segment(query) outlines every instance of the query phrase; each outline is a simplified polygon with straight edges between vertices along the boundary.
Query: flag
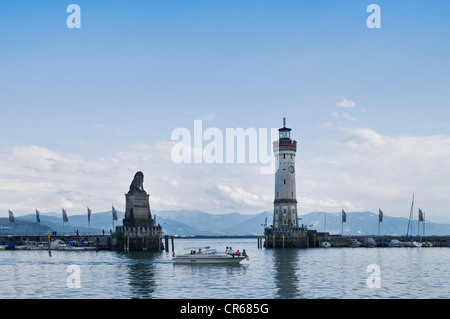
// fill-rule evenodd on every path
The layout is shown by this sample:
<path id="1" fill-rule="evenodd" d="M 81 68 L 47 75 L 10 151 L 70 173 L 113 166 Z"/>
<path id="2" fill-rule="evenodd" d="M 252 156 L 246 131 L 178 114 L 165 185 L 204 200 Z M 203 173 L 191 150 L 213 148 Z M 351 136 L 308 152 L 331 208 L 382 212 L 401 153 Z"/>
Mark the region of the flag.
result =
<path id="1" fill-rule="evenodd" d="M 419 207 L 419 222 L 422 221 L 424 221 L 424 214 Z"/>
<path id="2" fill-rule="evenodd" d="M 383 220 L 383 211 L 382 213 L 381 209 L 379 209 L 379 222 L 382 222 Z"/>
<path id="3" fill-rule="evenodd" d="M 40 223 L 40 219 L 39 212 L 36 208 L 36 219 L 37 223 Z"/>
<path id="4" fill-rule="evenodd" d="M 12 211 L 8 210 L 9 216 L 9 221 L 11 222 L 15 222 L 14 215 Z"/>
<path id="5" fill-rule="evenodd" d="M 68 222 L 68 219 L 66 211 L 63 207 L 62 210 L 63 218 L 63 222 Z"/>
<path id="6" fill-rule="evenodd" d="M 88 207 L 87 206 L 88 220 L 90 222 L 91 213 L 91 209 Z"/>
<path id="7" fill-rule="evenodd" d="M 117 213 L 113 205 L 112 208 L 112 216 L 113 220 L 118 220 Z"/>
<path id="8" fill-rule="evenodd" d="M 346 221 L 346 213 L 343 209 L 342 211 L 342 223 L 345 223 Z"/>

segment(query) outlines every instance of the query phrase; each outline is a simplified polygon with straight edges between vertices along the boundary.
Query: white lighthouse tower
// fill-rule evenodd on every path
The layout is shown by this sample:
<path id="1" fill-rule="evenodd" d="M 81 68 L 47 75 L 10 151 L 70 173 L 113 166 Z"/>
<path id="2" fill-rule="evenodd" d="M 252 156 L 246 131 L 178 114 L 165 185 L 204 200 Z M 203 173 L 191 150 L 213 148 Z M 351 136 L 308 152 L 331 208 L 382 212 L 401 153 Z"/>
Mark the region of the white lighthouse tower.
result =
<path id="1" fill-rule="evenodd" d="M 295 174 L 295 162 L 297 147 L 297 141 L 290 139 L 291 128 L 287 128 L 285 118 L 283 118 L 283 127 L 279 129 L 279 139 L 273 142 L 273 150 L 276 161 L 275 184 L 273 223 L 270 227 L 265 227 L 265 247 L 308 247 L 308 229 L 305 227 L 299 227 L 298 220 Z"/>
<path id="2" fill-rule="evenodd" d="M 297 146 L 297 142 L 291 139 L 290 134 L 291 129 L 286 127 L 286 121 L 283 117 L 283 127 L 279 129 L 279 140 L 273 143 L 273 150 L 277 165 L 277 169 L 275 175 L 275 198 L 274 203 L 273 226 L 275 228 L 298 228 L 297 200 L 296 195 L 295 170 L 295 159 Z"/>

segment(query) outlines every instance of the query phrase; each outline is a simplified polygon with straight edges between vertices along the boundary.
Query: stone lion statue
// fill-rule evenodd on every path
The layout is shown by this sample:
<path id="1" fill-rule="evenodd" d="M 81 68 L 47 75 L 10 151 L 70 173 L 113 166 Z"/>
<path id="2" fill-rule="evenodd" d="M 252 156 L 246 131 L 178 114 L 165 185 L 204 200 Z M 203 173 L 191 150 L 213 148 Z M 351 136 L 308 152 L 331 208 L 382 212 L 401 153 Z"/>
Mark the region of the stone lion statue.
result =
<path id="1" fill-rule="evenodd" d="M 137 192 L 140 193 L 145 192 L 144 188 L 143 187 L 144 176 L 142 172 L 140 171 L 138 171 L 135 175 L 130 187 L 129 193 L 133 193 Z"/>

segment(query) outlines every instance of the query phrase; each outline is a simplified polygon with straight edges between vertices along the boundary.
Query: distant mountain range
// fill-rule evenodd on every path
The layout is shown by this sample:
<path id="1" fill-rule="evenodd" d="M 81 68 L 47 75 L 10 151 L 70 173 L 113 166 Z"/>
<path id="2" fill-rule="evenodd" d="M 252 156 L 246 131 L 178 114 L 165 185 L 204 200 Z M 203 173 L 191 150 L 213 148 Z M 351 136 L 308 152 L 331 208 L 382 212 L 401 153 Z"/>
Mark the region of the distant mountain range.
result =
<path id="1" fill-rule="evenodd" d="M 173 235 L 187 236 L 200 235 L 213 235 L 217 236 L 224 235 L 253 235 L 255 236 L 264 234 L 264 225 L 266 218 L 268 226 L 272 225 L 273 211 L 266 211 L 256 215 L 245 215 L 237 213 L 223 214 L 209 214 L 201 211 L 183 210 L 177 211 L 162 211 L 158 213 L 157 222 L 161 224 L 166 234 Z M 378 214 L 370 212 L 348 212 L 346 223 L 343 224 L 344 235 L 374 235 L 378 234 Z M 332 234 L 341 234 L 342 230 L 341 213 L 312 212 L 304 215 L 300 215 L 299 225 L 305 225 L 310 229 L 314 229 L 320 232 L 326 231 Z M 389 235 L 405 235 L 407 230 L 408 222 L 408 218 L 393 217 L 384 215 L 383 221 L 380 225 L 380 234 Z M 426 222 L 425 229 L 425 235 L 450 235 L 450 224 L 443 224 Z M 413 236 L 417 235 L 417 221 L 413 221 L 412 234 Z M 423 222 L 420 225 L 420 234 L 423 234 Z"/>
<path id="2" fill-rule="evenodd" d="M 266 218 L 268 225 L 272 224 L 272 211 L 266 211 L 256 215 L 246 215 L 238 213 L 212 214 L 196 210 L 167 210 L 163 211 L 152 211 L 153 216 L 156 216 L 156 222 L 162 226 L 165 235 L 190 236 L 215 236 L 262 235 L 264 231 L 264 225 Z M 347 221 L 343 224 L 344 235 L 374 235 L 378 233 L 378 214 L 370 212 L 347 212 Z M 326 231 L 332 234 L 342 234 L 341 213 L 312 212 L 307 214 L 299 216 L 299 223 L 321 232 Z M 32 235 L 37 233 L 36 216 L 33 214 L 16 217 L 16 223 L 9 223 L 8 218 L 0 218 L 0 235 L 11 234 L 28 234 Z M 392 217 L 384 215 L 383 221 L 380 225 L 382 235 L 405 235 L 408 222 L 407 218 Z M 106 234 L 113 228 L 112 211 L 99 213 L 92 213 L 90 227 L 93 234 L 101 234 L 104 230 Z M 40 218 L 39 230 L 41 234 L 52 231 L 63 234 L 62 214 L 52 213 L 45 214 L 41 213 Z M 68 215 L 69 221 L 64 224 L 64 232 L 71 235 L 77 230 L 82 234 L 88 234 L 88 225 L 87 214 L 81 215 Z M 426 222 L 425 229 L 426 235 L 450 235 L 450 224 L 445 224 Z M 122 225 L 123 212 L 118 211 L 118 220 L 114 222 L 114 226 Z M 412 235 L 417 235 L 417 219 L 413 224 Z M 423 230 L 422 222 L 419 229 L 421 234 Z"/>

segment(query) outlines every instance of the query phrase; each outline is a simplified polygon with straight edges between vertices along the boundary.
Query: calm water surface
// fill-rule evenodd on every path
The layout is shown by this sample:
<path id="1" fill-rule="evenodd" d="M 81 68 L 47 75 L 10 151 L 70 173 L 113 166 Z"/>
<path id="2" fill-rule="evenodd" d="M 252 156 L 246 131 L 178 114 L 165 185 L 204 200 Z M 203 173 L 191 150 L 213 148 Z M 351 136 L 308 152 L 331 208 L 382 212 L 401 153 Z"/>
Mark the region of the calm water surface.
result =
<path id="1" fill-rule="evenodd" d="M 172 263 L 172 252 L 63 251 L 53 251 L 50 257 L 47 251 L 0 251 L 0 298 L 209 298 L 394 298 L 450 298 L 450 248 L 360 248 L 300 249 L 257 249 L 256 239 L 176 239 L 174 252 L 181 253 L 184 247 L 207 246 L 221 250 L 230 245 L 235 249 L 246 249 L 251 259 L 238 265 L 185 265 Z M 68 288 L 68 265 L 78 265 L 80 270 L 80 288 Z M 375 276 L 366 269 L 371 264 L 378 265 L 380 270 L 379 278 L 380 288 L 369 288 L 367 282 L 368 276 Z"/>

